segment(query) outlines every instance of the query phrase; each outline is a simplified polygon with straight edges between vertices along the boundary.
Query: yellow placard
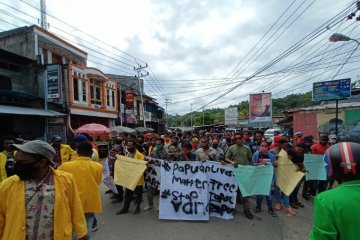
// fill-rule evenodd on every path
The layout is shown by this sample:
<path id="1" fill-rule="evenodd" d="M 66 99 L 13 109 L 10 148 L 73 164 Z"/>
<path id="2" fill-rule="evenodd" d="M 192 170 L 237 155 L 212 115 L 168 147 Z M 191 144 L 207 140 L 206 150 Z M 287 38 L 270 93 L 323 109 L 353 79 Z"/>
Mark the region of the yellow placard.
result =
<path id="1" fill-rule="evenodd" d="M 278 160 L 277 161 L 278 165 L 276 169 L 276 172 L 277 184 L 282 192 L 286 195 L 289 196 L 303 177 L 305 173 L 298 171 L 296 165 L 292 163 L 292 162 L 289 158 L 287 152 L 283 150 L 281 150 L 278 156 Z"/>
<path id="2" fill-rule="evenodd" d="M 119 155 L 115 155 L 117 156 L 117 160 L 115 161 L 114 172 L 114 180 L 115 184 L 122 186 L 131 190 L 135 189 L 137 185 L 139 185 L 143 184 L 143 174 L 147 167 L 146 163 L 148 162 L 141 160 L 127 157 Z"/>

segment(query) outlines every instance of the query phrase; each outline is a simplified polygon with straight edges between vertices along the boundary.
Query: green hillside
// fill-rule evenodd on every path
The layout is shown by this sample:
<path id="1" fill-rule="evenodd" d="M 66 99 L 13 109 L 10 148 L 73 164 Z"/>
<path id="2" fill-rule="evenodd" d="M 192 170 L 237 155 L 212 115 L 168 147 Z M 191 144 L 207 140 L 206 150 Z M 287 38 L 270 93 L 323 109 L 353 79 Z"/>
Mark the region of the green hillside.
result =
<path id="1" fill-rule="evenodd" d="M 283 115 L 283 111 L 301 107 L 305 107 L 309 106 L 318 105 L 320 102 L 312 102 L 312 93 L 308 92 L 303 94 L 291 94 L 286 96 L 282 98 L 276 98 L 272 100 L 273 106 L 273 116 L 279 116 Z M 208 109 L 203 112 L 193 112 L 193 126 L 198 126 L 203 125 L 203 115 L 204 117 L 204 124 L 207 125 L 213 124 L 224 119 L 224 108 L 216 108 L 212 109 Z M 183 126 L 190 126 L 191 122 L 191 117 L 190 113 L 183 115 L 169 115 L 168 120 L 170 127 Z M 242 117 L 247 118 L 249 113 L 249 100 L 243 101 L 236 105 L 230 105 L 227 107 L 238 107 L 239 116 Z"/>

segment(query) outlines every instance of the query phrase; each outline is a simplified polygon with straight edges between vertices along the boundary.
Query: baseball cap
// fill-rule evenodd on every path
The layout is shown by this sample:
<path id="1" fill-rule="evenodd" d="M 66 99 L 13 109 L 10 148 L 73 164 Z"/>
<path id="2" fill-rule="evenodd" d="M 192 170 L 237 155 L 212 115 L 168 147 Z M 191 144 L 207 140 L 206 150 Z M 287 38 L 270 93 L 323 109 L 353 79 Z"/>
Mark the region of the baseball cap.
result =
<path id="1" fill-rule="evenodd" d="M 74 137 L 73 140 L 75 143 L 85 142 L 88 141 L 87 137 L 83 135 L 78 135 Z"/>
<path id="2" fill-rule="evenodd" d="M 54 148 L 49 144 L 46 142 L 39 140 L 34 140 L 32 141 L 27 142 L 24 144 L 13 144 L 12 146 L 16 149 L 26 153 L 35 154 L 40 155 L 47 159 L 50 163 L 54 164 L 53 159 L 54 156 L 56 152 Z"/>

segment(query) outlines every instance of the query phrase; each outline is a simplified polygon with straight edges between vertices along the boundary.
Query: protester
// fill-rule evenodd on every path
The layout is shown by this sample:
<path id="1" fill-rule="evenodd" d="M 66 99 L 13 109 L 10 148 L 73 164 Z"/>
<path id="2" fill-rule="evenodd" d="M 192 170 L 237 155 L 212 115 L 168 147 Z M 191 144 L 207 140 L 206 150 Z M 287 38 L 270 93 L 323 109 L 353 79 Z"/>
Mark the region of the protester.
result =
<path id="1" fill-rule="evenodd" d="M 142 199 L 142 187 L 144 183 L 144 176 L 142 176 L 138 183 L 136 189 L 135 187 L 134 191 L 131 190 L 126 188 L 125 190 L 124 205 L 122 209 L 115 214 L 118 215 L 128 213 L 131 202 L 134 195 L 135 193 L 136 197 L 135 201 L 136 205 L 136 208 L 134 212 L 134 214 L 139 214 L 141 210 L 140 206 Z M 127 148 L 128 154 L 127 152 L 126 157 L 132 158 L 136 159 L 140 161 L 144 161 L 145 159 L 144 155 L 138 150 L 136 144 L 135 139 L 128 139 L 127 142 Z"/>
<path id="2" fill-rule="evenodd" d="M 227 152 L 226 153 L 224 162 L 231 164 L 233 167 L 237 167 L 239 165 L 251 165 L 252 163 L 252 156 L 251 149 L 247 146 L 244 145 L 242 141 L 242 136 L 240 133 L 236 133 L 234 136 L 235 145 L 230 146 Z M 253 215 L 250 210 L 249 201 L 249 197 L 242 197 L 243 208 L 245 214 L 248 219 L 253 219 Z M 241 197 L 241 193 L 238 189 L 238 197 Z"/>
<path id="3" fill-rule="evenodd" d="M 327 239 L 348 240 L 358 240 L 360 235 L 360 230 L 359 226 L 360 218 L 360 208 L 359 204 L 360 200 L 360 144 L 356 143 L 344 142 L 332 146 L 325 152 L 325 160 L 329 167 L 329 175 L 336 179 L 340 179 L 344 182 L 341 185 L 334 189 L 323 192 L 316 197 L 314 201 L 314 217 L 312 230 L 310 236 L 310 240 L 323 240 Z"/>
<path id="4" fill-rule="evenodd" d="M 276 203 L 274 208 L 276 211 L 280 211 L 284 206 L 284 210 L 288 215 L 295 216 L 296 214 L 296 212 L 291 209 L 290 204 L 289 196 L 285 195 L 280 189 L 279 186 L 275 185 L 274 190 L 275 203 Z M 282 144 L 282 150 L 284 150 L 288 156 L 288 152 L 290 152 L 292 145 L 289 143 L 286 143 Z M 276 161 L 273 163 L 274 167 L 277 167 L 278 165 L 277 161 Z M 280 204 L 283 203 L 283 206 Z M 278 158 L 278 156 L 275 157 Z"/>
<path id="5" fill-rule="evenodd" d="M 1 144 L 4 149 L 0 154 L 0 183 L 8 177 L 14 175 L 13 169 L 14 159 L 14 149 L 12 148 L 12 144 L 14 144 L 15 140 L 16 139 L 12 136 L 4 136 L 1 140 Z"/>
<path id="6" fill-rule="evenodd" d="M 292 151 L 289 152 L 289 156 L 291 161 L 296 165 L 298 169 L 297 170 L 302 172 L 306 172 L 304 165 L 304 154 L 306 147 L 304 143 L 303 142 L 295 145 Z M 303 177 L 299 183 L 297 185 L 289 197 L 291 207 L 297 209 L 300 207 L 303 208 L 304 206 L 298 199 L 298 193 L 301 187 L 301 185 L 305 179 L 305 177 Z"/>
<path id="7" fill-rule="evenodd" d="M 89 140 L 86 136 L 82 135 L 78 135 L 73 138 L 74 148 L 75 152 L 77 149 L 78 145 L 84 142 L 89 142 Z M 94 148 L 92 149 L 93 153 L 91 157 L 92 160 L 95 161 L 99 162 L 100 161 L 98 151 Z M 76 151 L 73 155 L 74 158 L 78 157 L 76 153 Z"/>
<path id="8" fill-rule="evenodd" d="M 163 138 L 158 138 L 156 142 L 155 148 L 153 152 L 151 154 L 151 158 L 159 159 L 164 160 L 168 160 L 169 156 L 169 155 L 165 149 L 165 142 Z M 156 189 L 150 185 L 148 185 L 148 189 L 147 193 L 148 205 L 142 210 L 146 211 L 151 210 L 153 207 L 153 199 Z"/>
<path id="9" fill-rule="evenodd" d="M 326 190 L 327 190 L 329 181 L 327 180 L 312 180 L 310 181 L 309 182 L 309 188 L 310 188 L 309 192 L 310 196 L 314 196 L 318 193 L 320 193 Z M 320 155 L 324 155 L 327 149 L 330 147 L 328 143 L 329 139 L 328 136 L 324 135 L 320 137 L 320 141 L 319 142 L 312 145 L 311 148 L 311 153 L 313 154 Z"/>
<path id="10" fill-rule="evenodd" d="M 219 146 L 221 147 L 219 148 L 222 148 L 224 152 L 227 152 L 228 148 L 232 145 L 233 145 L 232 138 L 231 140 L 231 135 L 230 133 L 226 133 L 224 138 L 221 141 Z"/>
<path id="11" fill-rule="evenodd" d="M 257 151 L 258 151 L 263 140 L 263 133 L 264 135 L 263 131 L 258 130 L 254 132 L 254 139 L 250 145 L 249 147 L 251 148 L 252 154 L 253 154 Z"/>
<path id="12" fill-rule="evenodd" d="M 100 213 L 102 209 L 100 191 L 99 186 L 102 180 L 102 165 L 98 163 L 91 160 L 93 145 L 88 142 L 82 142 L 77 148 L 77 153 L 78 157 L 72 161 L 63 163 L 58 169 L 73 174 L 76 184 L 78 188 L 79 195 L 85 216 L 86 221 L 87 225 L 87 233 L 88 231 L 87 239 L 90 239 L 93 224 L 95 217 L 95 213 Z"/>
<path id="13" fill-rule="evenodd" d="M 218 160 L 217 155 L 217 153 L 215 149 L 209 146 L 209 138 L 205 136 L 201 138 L 201 148 L 197 149 L 195 153 L 197 161 L 199 161 L 204 162 L 208 160 L 212 161 L 216 161 Z"/>
<path id="14" fill-rule="evenodd" d="M 224 152 L 222 149 L 222 148 L 219 147 L 219 140 L 216 138 L 214 138 L 212 142 L 212 148 L 216 150 L 216 158 L 219 160 L 224 160 L 225 157 Z"/>
<path id="15" fill-rule="evenodd" d="M 180 151 L 178 140 L 179 139 L 175 136 L 172 136 L 170 140 L 170 146 L 169 144 L 166 150 L 169 155 L 169 161 L 176 161 L 179 153 Z"/>
<path id="16" fill-rule="evenodd" d="M 254 154 L 252 160 L 254 165 L 263 165 L 270 164 L 272 165 L 275 160 L 275 155 L 274 155 L 269 151 L 269 147 L 267 141 L 263 141 L 260 146 L 260 147 Z M 275 212 L 274 211 L 270 192 L 266 197 L 266 202 L 268 207 L 268 211 L 269 213 L 272 217 L 276 217 L 277 216 Z M 257 196 L 256 204 L 256 208 L 255 210 L 257 213 L 261 211 L 261 207 L 263 198 L 262 194 Z M 275 184 L 275 175 L 274 173 L 273 184 L 271 185 Z"/>
<path id="17" fill-rule="evenodd" d="M 125 156 L 125 152 L 122 139 L 118 138 L 113 142 L 113 145 L 111 150 L 110 148 L 109 157 L 109 164 L 110 174 L 113 178 L 114 176 L 114 166 L 116 159 L 116 155 L 121 155 Z M 122 186 L 118 185 L 116 185 L 117 193 L 113 193 L 113 194 L 114 195 L 109 198 L 112 199 L 112 204 L 116 204 L 122 202 L 123 200 L 124 191 Z"/>
<path id="18" fill-rule="evenodd" d="M 18 240 L 29 239 L 38 239 L 71 240 L 73 232 L 80 239 L 87 239 L 87 231 L 85 217 L 74 178 L 71 174 L 53 169 L 53 158 L 55 154 L 54 148 L 49 144 L 40 140 L 34 140 L 21 145 L 13 145 L 17 152 L 15 155 L 14 171 L 16 175 L 6 179 L 0 184 L 0 239 L 14 239 Z"/>
<path id="19" fill-rule="evenodd" d="M 185 142 L 183 145 L 182 150 L 178 156 L 177 161 L 196 161 L 196 156 L 192 151 L 193 146 L 192 145 L 190 142 Z"/>
<path id="20" fill-rule="evenodd" d="M 70 161 L 76 157 L 76 152 L 73 151 L 69 145 L 62 144 L 62 139 L 59 135 L 56 135 L 52 136 L 52 147 L 55 149 L 56 153 L 54 157 L 54 161 L 59 167 L 62 163 Z"/>

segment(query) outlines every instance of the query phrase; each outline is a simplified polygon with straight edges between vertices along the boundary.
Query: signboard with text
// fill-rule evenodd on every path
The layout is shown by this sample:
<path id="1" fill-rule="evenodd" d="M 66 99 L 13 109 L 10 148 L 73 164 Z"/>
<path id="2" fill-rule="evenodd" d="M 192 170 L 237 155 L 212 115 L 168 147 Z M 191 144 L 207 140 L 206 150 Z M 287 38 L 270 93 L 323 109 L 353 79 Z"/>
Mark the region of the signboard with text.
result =
<path id="1" fill-rule="evenodd" d="M 60 96 L 60 66 L 58 65 L 51 65 L 47 66 L 46 82 L 47 86 L 47 97 L 48 99 L 59 98 Z"/>
<path id="2" fill-rule="evenodd" d="M 351 95 L 351 80 L 352 79 L 348 78 L 347 79 L 331 80 L 333 81 L 317 82 L 313 83 L 312 100 L 315 101 L 319 101 L 336 100 L 340 99 L 349 98 Z"/>
<path id="3" fill-rule="evenodd" d="M 237 126 L 238 124 L 238 111 L 237 107 L 233 107 L 225 109 L 225 114 L 224 112 L 225 120 L 225 125 L 232 125 Z"/>

